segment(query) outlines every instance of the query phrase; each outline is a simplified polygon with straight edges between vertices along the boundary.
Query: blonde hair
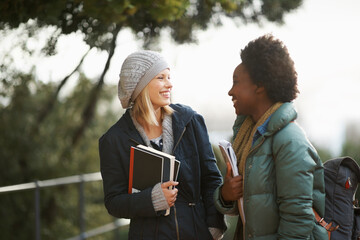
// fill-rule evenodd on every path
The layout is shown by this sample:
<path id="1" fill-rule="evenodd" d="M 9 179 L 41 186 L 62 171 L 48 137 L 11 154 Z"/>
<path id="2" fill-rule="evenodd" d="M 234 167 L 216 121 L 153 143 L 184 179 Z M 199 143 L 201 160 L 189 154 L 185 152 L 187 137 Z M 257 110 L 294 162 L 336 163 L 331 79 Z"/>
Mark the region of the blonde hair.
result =
<path id="1" fill-rule="evenodd" d="M 140 93 L 136 99 L 135 100 L 134 105 L 132 108 L 132 112 L 133 116 L 136 120 L 141 119 L 146 123 L 146 124 L 159 126 L 160 124 L 157 120 L 156 118 L 155 111 L 151 102 L 147 85 Z M 161 120 L 163 119 L 165 114 L 171 115 L 172 114 L 174 110 L 168 105 L 167 106 L 161 107 Z"/>

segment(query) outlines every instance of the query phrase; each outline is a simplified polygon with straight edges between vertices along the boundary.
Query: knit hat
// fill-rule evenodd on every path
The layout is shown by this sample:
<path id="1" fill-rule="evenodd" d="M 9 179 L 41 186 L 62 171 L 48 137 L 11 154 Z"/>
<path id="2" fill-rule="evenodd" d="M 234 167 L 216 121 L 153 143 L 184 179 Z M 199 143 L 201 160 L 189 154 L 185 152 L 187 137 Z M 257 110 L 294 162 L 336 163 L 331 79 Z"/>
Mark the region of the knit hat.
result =
<path id="1" fill-rule="evenodd" d="M 121 104 L 124 109 L 128 108 L 132 106 L 136 98 L 140 93 L 155 76 L 165 69 L 170 67 L 165 60 L 159 53 L 153 51 L 147 50 L 142 50 L 133 53 L 128 56 L 123 63 L 121 68 L 120 77 L 118 85 L 118 96 L 120 100 Z"/>

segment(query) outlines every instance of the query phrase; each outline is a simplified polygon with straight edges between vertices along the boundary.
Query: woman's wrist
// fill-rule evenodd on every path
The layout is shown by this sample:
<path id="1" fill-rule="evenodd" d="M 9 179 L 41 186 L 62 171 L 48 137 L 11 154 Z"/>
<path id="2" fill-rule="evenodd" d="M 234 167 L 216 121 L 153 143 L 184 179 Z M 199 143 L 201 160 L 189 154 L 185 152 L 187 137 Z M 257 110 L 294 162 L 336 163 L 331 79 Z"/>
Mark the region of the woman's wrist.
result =
<path id="1" fill-rule="evenodd" d="M 169 208 L 169 206 L 167 202 L 161 187 L 161 183 L 157 183 L 153 188 L 151 193 L 152 201 L 155 211 L 161 211 Z"/>
<path id="2" fill-rule="evenodd" d="M 223 198 L 223 194 L 222 189 L 223 191 L 223 186 L 221 186 L 219 190 L 220 190 L 219 192 L 219 196 L 221 203 L 224 207 L 231 207 L 233 205 L 233 201 L 228 201 Z"/>

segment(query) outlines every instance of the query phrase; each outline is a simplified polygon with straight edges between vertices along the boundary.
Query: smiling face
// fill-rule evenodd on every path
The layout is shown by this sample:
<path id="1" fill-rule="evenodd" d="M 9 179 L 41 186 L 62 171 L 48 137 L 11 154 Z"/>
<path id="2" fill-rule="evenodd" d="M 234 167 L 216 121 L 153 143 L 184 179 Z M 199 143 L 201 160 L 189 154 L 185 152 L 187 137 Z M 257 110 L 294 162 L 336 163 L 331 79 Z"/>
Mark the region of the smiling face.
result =
<path id="1" fill-rule="evenodd" d="M 170 98 L 171 94 L 170 93 L 172 88 L 172 84 L 170 81 L 170 69 L 166 69 L 162 71 L 151 80 L 148 85 L 149 96 L 152 104 L 154 108 L 154 110 L 156 110 L 164 106 L 166 106 L 170 104 Z"/>
<path id="2" fill-rule="evenodd" d="M 233 105 L 235 109 L 237 115 L 252 115 L 256 105 L 257 100 L 257 96 L 256 91 L 259 87 L 253 83 L 251 79 L 249 74 L 244 65 L 240 64 L 235 69 L 233 75 L 233 86 L 227 94 L 232 97 Z"/>

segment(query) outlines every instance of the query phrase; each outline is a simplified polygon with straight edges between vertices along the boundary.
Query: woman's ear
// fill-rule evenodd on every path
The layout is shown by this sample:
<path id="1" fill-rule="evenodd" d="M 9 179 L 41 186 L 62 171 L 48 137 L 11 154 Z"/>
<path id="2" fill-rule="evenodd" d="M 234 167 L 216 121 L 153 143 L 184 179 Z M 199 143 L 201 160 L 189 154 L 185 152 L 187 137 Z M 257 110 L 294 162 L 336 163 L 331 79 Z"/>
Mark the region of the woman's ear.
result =
<path id="1" fill-rule="evenodd" d="M 265 87 L 261 86 L 257 86 L 256 90 L 255 91 L 256 94 L 262 94 L 266 93 Z"/>

